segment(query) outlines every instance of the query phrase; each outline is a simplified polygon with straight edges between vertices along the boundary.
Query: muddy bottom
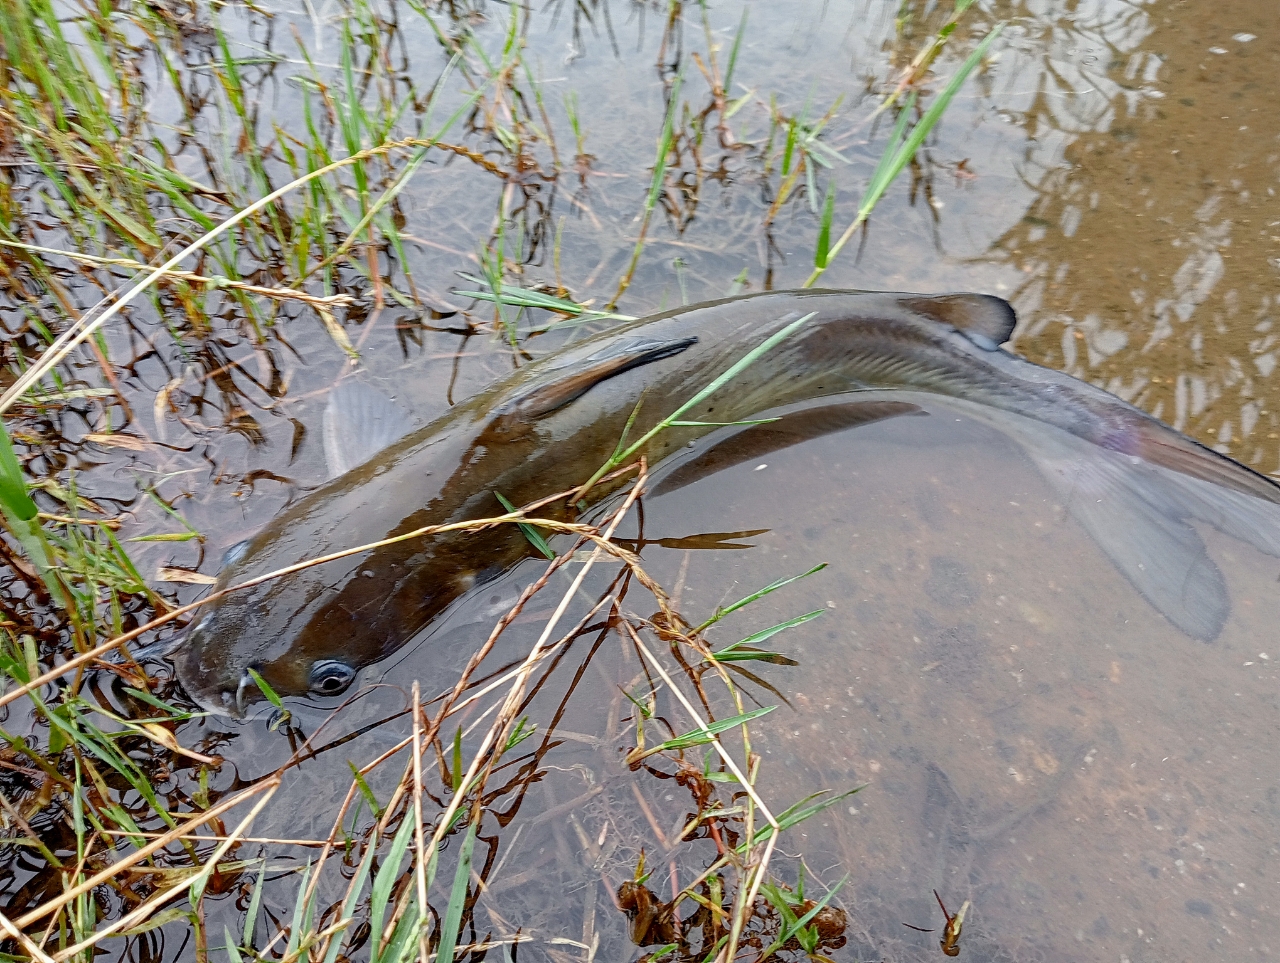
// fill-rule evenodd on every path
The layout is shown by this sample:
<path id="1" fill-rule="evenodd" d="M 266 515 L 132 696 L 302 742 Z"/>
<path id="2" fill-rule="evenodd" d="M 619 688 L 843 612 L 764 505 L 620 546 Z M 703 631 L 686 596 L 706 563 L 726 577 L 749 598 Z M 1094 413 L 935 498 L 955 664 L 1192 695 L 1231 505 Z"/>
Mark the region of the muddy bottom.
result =
<path id="1" fill-rule="evenodd" d="M 806 589 L 830 610 L 821 634 L 790 647 L 803 664 L 783 675 L 797 712 L 758 739 L 779 786 L 819 779 L 824 787 L 867 784 L 845 812 L 808 831 L 800 846 L 823 875 L 853 872 L 851 911 L 888 958 L 916 959 L 938 952 L 929 938 L 902 929 L 901 921 L 938 926 L 941 918 L 929 890 L 937 888 L 952 909 L 966 899 L 974 902 L 965 938 L 974 959 L 1133 960 L 1268 958 L 1280 912 L 1275 871 L 1280 800 L 1276 654 L 1272 650 L 1277 562 L 1210 532 L 1203 533 L 1232 590 L 1233 614 L 1218 641 L 1207 645 L 1182 636 L 1144 602 L 1055 501 L 1036 471 L 1005 439 L 934 404 L 929 419 L 903 419 L 783 453 L 764 469 L 717 483 L 740 494 L 730 513 L 774 529 L 742 566 L 769 557 L 834 563 Z M 779 517 L 776 490 L 787 491 L 792 510 Z M 713 498 L 696 508 L 700 522 L 712 520 Z"/>

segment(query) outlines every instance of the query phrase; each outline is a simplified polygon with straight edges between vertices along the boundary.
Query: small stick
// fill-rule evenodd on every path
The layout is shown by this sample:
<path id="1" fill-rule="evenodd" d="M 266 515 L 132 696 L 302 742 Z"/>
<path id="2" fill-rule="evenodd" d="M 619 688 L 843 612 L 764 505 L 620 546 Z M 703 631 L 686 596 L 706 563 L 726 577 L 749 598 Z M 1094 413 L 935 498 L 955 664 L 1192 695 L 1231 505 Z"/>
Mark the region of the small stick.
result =
<path id="1" fill-rule="evenodd" d="M 194 818 L 158 837 L 152 842 L 83 882 L 65 891 L 58 898 L 35 908 L 13 922 L 23 930 L 33 922 L 59 909 L 76 897 L 95 888 L 123 870 L 145 859 L 198 826 L 220 816 L 248 798 L 270 788 L 269 799 L 279 784 L 280 780 L 276 777 L 250 787 L 206 811 L 194 814 Z M 260 807 L 255 807 L 254 814 Z"/>
<path id="2" fill-rule="evenodd" d="M 14 925 L 4 914 L 0 912 L 0 926 L 10 937 L 14 939 L 30 954 L 31 958 L 39 963 L 55 963 L 52 959 L 23 932 Z"/>
<path id="3" fill-rule="evenodd" d="M 420 913 L 425 917 L 427 910 L 426 852 L 424 843 L 422 797 L 423 790 L 421 761 L 422 749 L 420 740 L 421 724 L 420 681 L 415 679 L 412 686 L 413 762 L 414 787 L 413 794 L 415 845 L 417 849 L 416 881 Z M 430 958 L 426 927 L 419 927 L 419 959 L 425 963 Z"/>

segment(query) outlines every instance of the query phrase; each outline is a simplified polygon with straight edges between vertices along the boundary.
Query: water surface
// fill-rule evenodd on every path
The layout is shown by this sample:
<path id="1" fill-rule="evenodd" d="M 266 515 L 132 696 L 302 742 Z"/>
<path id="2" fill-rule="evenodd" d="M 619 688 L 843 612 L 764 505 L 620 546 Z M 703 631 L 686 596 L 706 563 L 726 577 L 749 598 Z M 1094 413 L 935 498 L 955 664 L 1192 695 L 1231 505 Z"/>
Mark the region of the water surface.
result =
<path id="1" fill-rule="evenodd" d="M 1212 646 L 1181 637 L 1116 573 L 1009 439 L 960 412 L 934 405 L 928 418 L 896 418 L 745 464 L 644 504 L 647 540 L 765 529 L 741 551 L 643 547 L 644 562 L 691 617 L 823 561 L 829 568 L 749 608 L 723 627 L 720 644 L 812 609 L 826 614 L 775 640 L 800 665 L 760 667 L 759 702 L 781 707 L 753 726 L 763 794 L 780 808 L 817 789 L 866 788 L 788 835 L 782 847 L 825 885 L 851 874 L 836 900 L 849 914 L 848 944 L 823 951 L 839 961 L 936 959 L 936 939 L 901 925 L 939 926 L 935 887 L 951 909 L 970 899 L 966 960 L 1272 959 L 1280 908 L 1275 872 L 1280 801 L 1276 659 L 1277 563 L 1212 532 L 1203 533 L 1231 588 L 1232 618 Z M 68 481 L 123 515 L 122 537 L 172 530 L 172 521 L 141 492 L 151 482 L 208 541 L 130 543 L 141 572 L 180 601 L 204 589 L 158 580 L 162 566 L 215 574 L 220 556 L 323 476 L 319 424 L 325 390 L 341 377 L 359 376 L 393 395 L 423 423 L 523 361 L 493 325 L 494 307 L 453 293 L 501 246 L 509 284 L 558 286 L 599 307 L 614 296 L 635 244 L 666 100 L 680 74 L 682 132 L 635 275 L 618 308 L 635 316 L 740 290 L 797 287 L 810 272 L 822 197 L 834 181 L 837 230 L 850 221 L 892 122 L 873 113 L 903 67 L 946 17 L 942 4 L 886 2 L 727 4 L 674 8 L 605 1 L 524 8 L 494 3 L 428 5 L 438 25 L 498 57 L 514 10 L 546 116 L 532 106 L 533 83 L 485 99 L 453 134 L 459 151 L 431 155 L 397 200 L 404 251 L 381 250 L 382 282 L 419 297 L 402 304 L 348 268 L 331 282 L 360 300 L 337 317 L 360 356 L 353 365 L 309 309 L 290 307 L 254 332 L 237 301 L 214 302 L 211 329 L 178 344 L 167 333 L 180 302 L 142 307 L 105 337 L 131 410 L 108 401 L 66 405 L 30 432 L 31 471 Z M 1263 473 L 1280 470 L 1275 323 L 1280 309 L 1280 121 L 1272 94 L 1280 59 L 1280 25 L 1268 0 L 1045 1 L 976 3 L 921 89 L 935 93 L 991 24 L 1006 19 L 1005 33 L 918 158 L 822 280 L 829 287 L 1001 293 L 1018 307 L 1017 352 L 1105 387 Z M 660 892 L 704 867 L 715 847 L 706 838 L 666 849 L 691 804 L 687 788 L 620 764 L 635 738 L 630 693 L 646 675 L 634 650 L 613 634 L 584 636 L 551 668 L 527 710 L 542 728 L 519 766 L 510 823 L 486 839 L 490 888 L 478 903 L 474 936 L 532 934 L 524 953 L 557 960 L 639 958 L 612 897 L 645 849 Z M 302 132 L 303 102 L 323 113 L 313 76 L 339 89 L 343 4 L 219 12 L 255 104 L 256 137 Z M 324 837 L 350 778 L 346 760 L 369 760 L 408 732 L 403 719 L 380 725 L 296 768 L 254 832 L 296 839 Z M 364 678 L 447 689 L 496 614 L 542 568 L 531 562 L 467 600 L 431 633 Z M 188 123 L 169 94 L 152 102 L 178 170 L 204 178 L 205 151 L 234 158 L 239 130 L 219 113 L 209 36 L 194 30 L 183 42 L 180 74 L 204 106 Z M 369 89 L 422 97 L 450 61 L 428 24 L 405 5 L 386 4 L 357 44 L 387 66 Z M 213 797 L 271 771 L 291 754 L 287 735 L 213 719 L 186 726 L 182 738 L 226 757 L 210 778 Z M 815 120 L 839 101 L 820 139 L 841 155 L 764 221 L 782 187 L 782 142 L 770 114 Z M 729 99 L 744 98 L 723 127 L 695 121 L 714 99 L 692 53 L 723 71 L 745 9 L 748 14 Z M 394 714 L 404 698 L 384 686 L 345 712 L 332 738 Z M 521 657 L 554 603 L 536 602 L 495 651 L 494 664 Z M 25 301 L 15 287 L 2 295 L 14 345 L 31 351 Z M 521 350 L 537 355 L 602 324 L 533 335 L 522 320 Z M 518 152 L 492 132 L 515 109 L 526 129 Z M 577 160 L 564 97 L 576 94 L 586 154 Z M 273 912 L 291 911 L 293 876 L 267 889 Z M 86 308 L 100 293 L 68 269 L 68 289 Z M 73 368 L 86 387 L 105 383 L 89 354 Z M 171 924 L 167 954 L 186 959 L 185 924 Z M 298 705 L 296 731 L 313 732 L 323 709 Z M 7 591 L 19 620 L 34 617 L 16 579 Z M 664 694 L 661 711 L 680 732 L 692 723 Z M 209 897 L 213 918 L 240 919 L 231 899 Z M 468 85 L 452 73 L 441 102 L 457 105 Z M 100 443 L 107 428 L 139 439 L 129 447 Z M 48 207 L 26 180 L 33 220 Z M 9 893 L 32 877 L 22 866 L 10 872 Z M 779 875 L 794 883 L 796 860 L 779 859 Z M 604 591 L 612 573 L 600 571 L 587 594 Z M 304 67 L 290 25 L 317 66 Z"/>

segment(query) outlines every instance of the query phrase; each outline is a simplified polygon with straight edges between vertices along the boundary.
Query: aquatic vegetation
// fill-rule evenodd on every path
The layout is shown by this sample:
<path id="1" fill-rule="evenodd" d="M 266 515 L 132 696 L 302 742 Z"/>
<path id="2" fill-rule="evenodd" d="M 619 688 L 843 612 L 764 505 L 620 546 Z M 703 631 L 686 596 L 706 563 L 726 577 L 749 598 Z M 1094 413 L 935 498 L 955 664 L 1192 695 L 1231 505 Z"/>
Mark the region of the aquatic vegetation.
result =
<path id="1" fill-rule="evenodd" d="M 916 156 L 917 152 L 945 112 L 952 99 L 972 72 L 977 67 L 1000 32 L 1001 26 L 997 24 L 975 48 L 923 115 L 907 130 L 908 121 L 916 106 L 915 92 L 908 95 L 879 164 L 868 182 L 854 220 L 833 245 L 829 242 L 832 216 L 834 209 L 834 194 L 829 194 L 830 200 L 824 207 L 814 262 L 814 270 L 804 283 L 803 287 L 811 287 L 827 268 L 830 262 L 868 219 L 887 188 Z"/>

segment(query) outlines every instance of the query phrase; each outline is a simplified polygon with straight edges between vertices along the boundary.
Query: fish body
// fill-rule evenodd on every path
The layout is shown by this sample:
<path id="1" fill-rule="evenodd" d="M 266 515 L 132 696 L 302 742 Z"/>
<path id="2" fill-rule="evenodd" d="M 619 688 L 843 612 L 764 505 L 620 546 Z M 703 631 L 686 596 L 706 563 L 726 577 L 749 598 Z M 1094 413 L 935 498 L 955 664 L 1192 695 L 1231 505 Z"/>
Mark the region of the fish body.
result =
<path id="1" fill-rule="evenodd" d="M 1006 413 L 1010 433 L 1066 491 L 1095 480 L 1077 469 L 1096 462 L 1112 511 L 1135 512 L 1174 533 L 1193 573 L 1205 551 L 1186 520 L 1199 517 L 1280 556 L 1280 527 L 1270 513 L 1280 502 L 1280 486 L 1169 428 L 1133 406 L 1076 378 L 1030 363 L 1001 348 L 1015 326 L 1014 310 L 999 298 L 968 294 L 937 296 L 865 292 L 807 291 L 769 293 L 704 304 L 629 323 L 531 364 L 300 499 L 237 551 L 219 576 L 218 589 L 300 562 L 417 529 L 501 513 L 497 493 L 520 505 L 583 482 L 612 455 L 631 417 L 630 439 L 640 437 L 771 335 L 808 314 L 811 318 L 681 419 L 720 424 L 752 418 L 770 410 L 831 397 L 829 412 L 853 404 L 868 389 L 910 389 L 967 401 L 984 411 Z M 514 526 L 420 538 L 330 561 L 231 595 L 208 607 L 172 658 L 187 694 L 209 710 L 237 715 L 260 696 L 246 671 L 253 667 L 279 695 L 336 694 L 348 686 L 358 670 L 395 651 L 468 589 L 529 555 L 530 546 Z M 1167 572 L 1169 605 L 1141 584 L 1147 551 L 1166 552 L 1168 539 L 1141 537 L 1137 560 L 1123 538 L 1089 528 L 1110 557 L 1170 620 L 1198 638 L 1215 637 L 1225 616 L 1225 588 L 1215 583 L 1202 592 L 1218 607 L 1206 617 L 1186 618 L 1166 610 L 1186 597 L 1186 573 Z M 717 429 L 685 426 L 659 432 L 643 450 L 651 467 Z M 877 401 L 867 421 L 915 408 Z M 1114 515 L 1097 508 L 1090 527 L 1116 528 Z M 576 510 L 561 504 L 544 512 L 569 520 Z M 603 485 L 589 496 L 596 503 L 611 492 Z M 326 448 L 342 446 L 333 436 L 326 426 Z M 834 429 L 858 419 L 828 418 Z"/>

